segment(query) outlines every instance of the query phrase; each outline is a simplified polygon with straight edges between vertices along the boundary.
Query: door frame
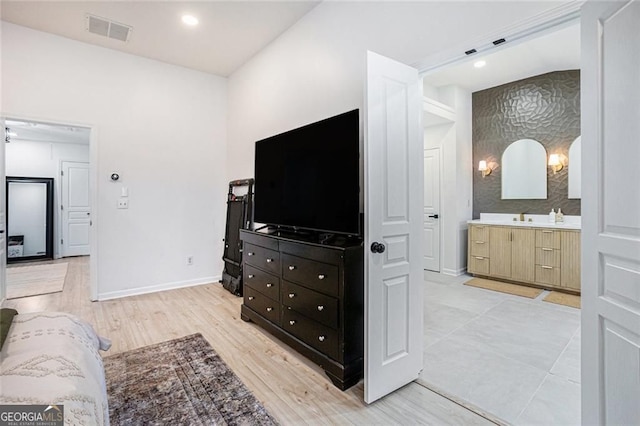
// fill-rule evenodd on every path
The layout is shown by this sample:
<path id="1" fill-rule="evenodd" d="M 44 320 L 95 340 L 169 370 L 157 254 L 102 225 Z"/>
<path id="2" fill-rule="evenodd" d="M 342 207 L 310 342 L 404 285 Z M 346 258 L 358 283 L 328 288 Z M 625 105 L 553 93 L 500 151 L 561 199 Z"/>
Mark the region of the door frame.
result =
<path id="1" fill-rule="evenodd" d="M 90 199 L 92 211 L 92 225 L 90 228 L 90 252 L 89 279 L 90 301 L 98 301 L 98 271 L 99 267 L 98 260 L 98 230 L 99 224 L 97 208 L 98 204 L 98 172 L 99 166 L 98 147 L 99 143 L 98 132 L 98 127 L 93 124 L 86 123 L 69 120 L 64 120 L 30 116 L 8 112 L 3 112 L 1 118 L 4 120 L 28 121 L 37 122 L 60 126 L 84 127 L 90 129 L 89 153 L 90 183 L 89 181 L 90 195 Z M 6 181 L 6 166 L 0 177 Z M 3 159 L 6 164 L 6 152 Z"/>

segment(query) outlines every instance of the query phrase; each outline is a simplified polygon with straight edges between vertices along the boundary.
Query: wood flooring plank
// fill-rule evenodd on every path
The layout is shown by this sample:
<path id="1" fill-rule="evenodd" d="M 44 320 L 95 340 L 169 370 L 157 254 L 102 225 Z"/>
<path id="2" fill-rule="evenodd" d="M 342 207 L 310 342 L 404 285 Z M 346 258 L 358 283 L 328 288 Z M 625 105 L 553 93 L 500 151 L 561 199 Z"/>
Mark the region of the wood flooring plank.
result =
<path id="1" fill-rule="evenodd" d="M 367 425 L 372 424 L 398 425 L 417 424 L 446 425 L 450 424 L 481 425 L 492 424 L 487 420 L 417 384 L 413 383 L 370 405 L 363 403 L 363 381 L 343 393 L 334 387 L 321 368 L 299 354 L 255 324 L 240 319 L 241 298 L 232 295 L 216 283 L 98 302 L 90 302 L 88 257 L 63 259 L 70 264 L 63 292 L 6 301 L 4 307 L 12 307 L 23 313 L 42 311 L 64 311 L 80 316 L 91 323 L 98 333 L 113 340 L 111 349 L 102 355 L 107 356 L 194 333 L 201 333 L 220 356 L 282 425 L 311 424 Z"/>

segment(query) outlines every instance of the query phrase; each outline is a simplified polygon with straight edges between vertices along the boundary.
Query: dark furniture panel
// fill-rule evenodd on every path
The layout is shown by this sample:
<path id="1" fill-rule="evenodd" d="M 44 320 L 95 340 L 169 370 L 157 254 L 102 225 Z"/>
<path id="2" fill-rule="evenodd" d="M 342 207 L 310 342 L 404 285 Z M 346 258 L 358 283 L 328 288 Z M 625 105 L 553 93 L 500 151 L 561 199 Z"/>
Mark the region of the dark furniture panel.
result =
<path id="1" fill-rule="evenodd" d="M 279 300 L 280 284 L 280 278 L 277 276 L 266 272 L 247 264 L 243 271 L 243 281 L 245 285 L 250 287 L 270 298 L 275 300 Z"/>
<path id="2" fill-rule="evenodd" d="M 240 234 L 244 245 L 243 267 L 247 286 L 241 311 L 243 321 L 253 321 L 323 368 L 334 384 L 343 390 L 357 383 L 362 378 L 364 361 L 364 285 L 363 246 L 361 240 L 343 237 L 331 238 L 329 243 L 322 243 L 312 235 L 297 235 L 271 230 L 255 231 L 241 230 Z M 271 269 L 276 262 L 281 267 L 277 270 Z"/>
<path id="3" fill-rule="evenodd" d="M 305 258 L 290 255 L 282 253 L 282 264 L 283 266 L 282 275 L 284 279 L 295 282 L 329 295 L 337 296 L 339 291 L 339 267 L 336 265 L 332 265 Z"/>
<path id="4" fill-rule="evenodd" d="M 244 257 L 243 262 L 248 265 L 252 265 L 271 273 L 278 274 L 280 273 L 280 254 L 278 251 L 263 247 L 250 244 L 245 244 L 243 249 Z"/>

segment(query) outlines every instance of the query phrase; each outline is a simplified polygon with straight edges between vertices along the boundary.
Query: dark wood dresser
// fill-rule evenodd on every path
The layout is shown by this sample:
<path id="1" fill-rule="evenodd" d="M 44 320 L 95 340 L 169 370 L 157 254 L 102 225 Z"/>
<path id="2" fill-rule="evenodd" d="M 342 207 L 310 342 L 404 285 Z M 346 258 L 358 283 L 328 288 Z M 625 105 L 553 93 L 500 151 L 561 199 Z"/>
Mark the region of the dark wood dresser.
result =
<path id="1" fill-rule="evenodd" d="M 243 243 L 243 288 L 244 301 L 241 308 L 242 320 L 253 321 L 323 368 L 336 387 L 344 390 L 357 383 L 363 375 L 364 319 L 364 285 L 363 246 L 361 241 L 340 237 L 321 245 L 313 235 L 302 236 L 272 230 L 256 231 L 240 230 Z"/>

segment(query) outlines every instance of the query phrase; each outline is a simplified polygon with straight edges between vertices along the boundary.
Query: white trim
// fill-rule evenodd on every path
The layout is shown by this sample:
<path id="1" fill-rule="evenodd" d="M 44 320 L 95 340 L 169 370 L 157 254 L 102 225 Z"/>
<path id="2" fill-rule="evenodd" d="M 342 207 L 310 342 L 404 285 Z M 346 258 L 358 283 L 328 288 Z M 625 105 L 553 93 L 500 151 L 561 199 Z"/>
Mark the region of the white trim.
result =
<path id="1" fill-rule="evenodd" d="M 487 35 L 439 52 L 411 65 L 419 70 L 421 76 L 448 66 L 472 60 L 477 56 L 490 50 L 494 52 L 537 37 L 545 33 L 554 31 L 564 26 L 568 26 L 579 22 L 580 10 L 585 0 L 575 0 L 546 11 L 527 19 L 502 28 Z M 506 42 L 495 46 L 492 42 L 502 38 L 506 39 Z M 468 56 L 463 52 L 476 48 L 477 52 Z"/>
<path id="2" fill-rule="evenodd" d="M 221 279 L 220 275 L 210 277 L 206 277 L 183 281 L 172 282 L 144 287 L 140 287 L 129 289 L 98 294 L 97 300 L 101 301 L 126 297 L 151 293 L 162 291 L 184 288 L 201 285 L 217 283 Z"/>
<path id="3" fill-rule="evenodd" d="M 466 273 L 467 269 L 466 267 L 457 270 L 453 269 L 447 269 L 443 268 L 441 272 L 441 274 L 449 276 L 453 276 L 455 277 L 460 276 Z"/>

